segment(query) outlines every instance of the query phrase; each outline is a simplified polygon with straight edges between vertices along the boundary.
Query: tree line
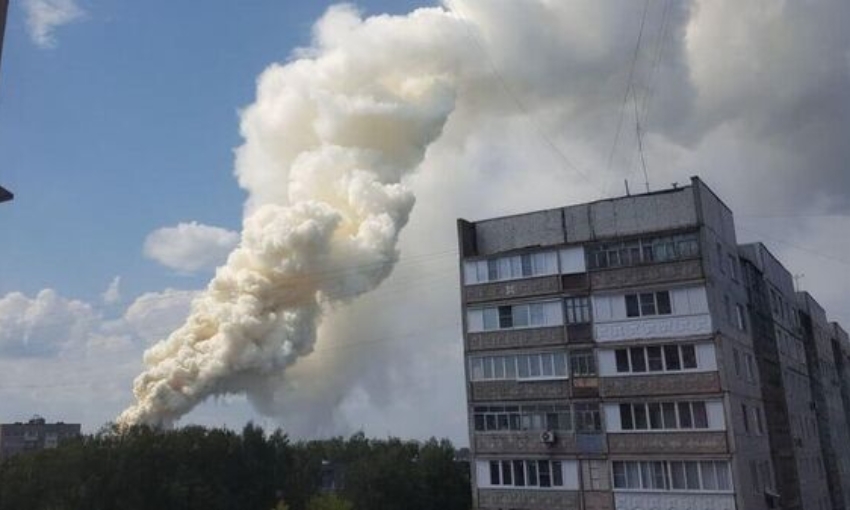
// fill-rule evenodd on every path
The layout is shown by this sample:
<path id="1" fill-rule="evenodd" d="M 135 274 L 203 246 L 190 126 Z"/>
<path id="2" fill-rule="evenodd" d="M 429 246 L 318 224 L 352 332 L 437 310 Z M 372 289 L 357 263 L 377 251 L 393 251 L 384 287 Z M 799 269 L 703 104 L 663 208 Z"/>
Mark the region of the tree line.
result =
<path id="1" fill-rule="evenodd" d="M 65 442 L 57 448 L 13 457 L 0 464 L 0 510 L 71 510 L 146 510 L 153 509 L 196 510 L 469 510 L 471 503 L 468 466 L 456 460 L 456 450 L 448 440 L 408 441 L 393 438 L 381 440 L 367 438 L 361 433 L 348 438 L 292 442 L 280 429 L 268 434 L 260 427 L 249 423 L 240 433 L 229 430 L 194 426 L 167 431 L 140 426 L 121 431 L 113 428 Z"/>

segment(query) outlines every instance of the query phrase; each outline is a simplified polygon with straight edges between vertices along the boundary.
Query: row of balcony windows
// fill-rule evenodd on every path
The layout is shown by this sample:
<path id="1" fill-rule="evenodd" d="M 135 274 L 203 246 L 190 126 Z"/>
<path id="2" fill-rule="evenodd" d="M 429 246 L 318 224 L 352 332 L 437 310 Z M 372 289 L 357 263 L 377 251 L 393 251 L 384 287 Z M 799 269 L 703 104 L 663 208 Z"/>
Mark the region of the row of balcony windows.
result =
<path id="1" fill-rule="evenodd" d="M 487 283 L 559 274 L 572 274 L 584 272 L 588 269 L 601 269 L 627 267 L 697 258 L 700 254 L 698 233 L 650 237 L 581 247 L 566 248 L 556 251 L 545 251 L 468 261 L 464 262 L 464 281 L 466 285 Z"/>

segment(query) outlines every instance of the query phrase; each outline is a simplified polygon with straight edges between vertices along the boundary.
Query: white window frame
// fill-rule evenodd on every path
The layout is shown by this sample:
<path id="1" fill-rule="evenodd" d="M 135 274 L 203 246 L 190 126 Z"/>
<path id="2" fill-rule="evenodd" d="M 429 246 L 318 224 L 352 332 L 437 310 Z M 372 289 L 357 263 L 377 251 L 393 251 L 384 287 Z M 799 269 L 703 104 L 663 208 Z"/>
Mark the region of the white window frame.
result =
<path id="1" fill-rule="evenodd" d="M 729 494 L 734 493 L 734 485 L 731 473 L 731 467 L 728 461 L 713 459 L 687 460 L 612 460 L 611 465 L 611 475 L 613 492 L 677 492 Z M 698 488 L 688 488 L 688 474 L 693 470 L 688 468 L 696 468 L 697 482 Z M 673 473 L 681 468 L 681 481 L 685 481 L 685 488 L 675 487 L 677 478 Z M 664 480 L 661 484 L 657 483 L 658 479 L 658 463 L 662 463 Z M 649 470 L 648 474 L 643 474 L 645 469 Z M 706 487 L 713 484 L 716 488 Z M 713 480 L 712 484 L 707 482 Z"/>
<path id="2" fill-rule="evenodd" d="M 499 355 L 477 355 L 469 357 L 469 377 L 472 382 L 495 381 L 504 380 L 521 382 L 526 381 L 563 380 L 569 379 L 569 363 L 568 354 L 564 351 L 545 352 Z M 521 363 L 526 363 L 526 367 L 522 367 Z M 547 371 L 547 367 L 552 369 Z"/>
<path id="3" fill-rule="evenodd" d="M 701 371 L 698 349 L 696 344 L 682 343 L 669 343 L 653 345 L 614 348 L 615 372 L 618 375 L 630 374 L 647 375 L 666 373 L 684 373 Z M 649 348 L 660 348 L 661 356 L 662 370 L 650 370 L 649 355 Z M 669 368 L 672 365 L 667 355 L 667 347 L 676 347 L 677 358 L 679 366 L 678 370 Z M 634 369 L 636 364 L 633 358 L 633 350 L 643 350 L 643 361 L 645 369 L 636 371 Z M 619 351 L 627 351 L 628 371 L 621 371 L 616 359 Z M 684 349 L 689 347 L 693 352 L 693 358 L 695 366 L 687 368 L 684 365 L 685 358 Z"/>

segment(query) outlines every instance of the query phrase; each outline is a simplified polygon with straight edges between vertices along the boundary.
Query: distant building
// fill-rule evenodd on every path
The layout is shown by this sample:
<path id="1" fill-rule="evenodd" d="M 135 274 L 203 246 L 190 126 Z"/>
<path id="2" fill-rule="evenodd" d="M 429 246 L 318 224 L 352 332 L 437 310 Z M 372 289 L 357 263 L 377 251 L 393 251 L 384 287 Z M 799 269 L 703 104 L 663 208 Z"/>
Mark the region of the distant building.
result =
<path id="1" fill-rule="evenodd" d="M 47 424 L 44 418 L 36 416 L 25 423 L 0 424 L 0 462 L 17 454 L 47 449 L 56 448 L 62 441 L 80 436 L 81 430 L 81 424 L 69 424 L 61 422 Z"/>
<path id="2" fill-rule="evenodd" d="M 791 275 L 761 244 L 738 246 L 732 211 L 697 177 L 690 186 L 474 222 L 458 220 L 463 318 L 474 508 L 492 510 L 646 510 L 650 509 L 751 510 L 848 510 L 850 483 L 850 341 L 843 329 L 830 321 L 811 296 L 796 294 Z"/>

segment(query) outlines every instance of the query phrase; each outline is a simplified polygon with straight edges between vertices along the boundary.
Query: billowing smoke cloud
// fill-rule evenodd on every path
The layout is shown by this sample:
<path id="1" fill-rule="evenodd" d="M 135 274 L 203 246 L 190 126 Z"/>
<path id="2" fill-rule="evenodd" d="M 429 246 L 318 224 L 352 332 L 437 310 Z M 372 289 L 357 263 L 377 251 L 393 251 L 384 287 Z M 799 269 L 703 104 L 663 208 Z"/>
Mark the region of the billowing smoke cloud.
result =
<path id="1" fill-rule="evenodd" d="M 441 258 L 430 267 L 391 268 L 398 255 L 397 240 L 405 253 L 430 253 L 454 249 L 453 219 L 462 216 L 472 219 L 611 196 L 623 192 L 623 180 L 643 181 L 637 149 L 634 110 L 639 112 L 649 179 L 655 189 L 700 173 L 736 212 L 747 239 L 761 239 L 767 225 L 746 214 L 846 212 L 850 206 L 850 146 L 841 138 L 850 128 L 850 33 L 841 25 L 850 14 L 850 3 L 839 0 L 796 2 L 711 0 L 618 3 L 593 0 L 443 0 L 452 13 L 432 8 L 401 17 L 379 16 L 363 20 L 349 7 L 332 8 L 316 26 L 314 45 L 296 53 L 291 63 L 270 67 L 259 79 L 256 102 L 242 113 L 244 144 L 237 153 L 237 178 L 249 193 L 240 245 L 195 304 L 188 322 L 146 355 L 147 370 L 136 381 L 137 404 L 122 415 L 125 422 L 169 423 L 209 395 L 246 391 L 262 413 L 274 414 L 293 409 L 316 416 L 303 426 L 309 432 L 353 408 L 355 427 L 377 407 L 442 395 L 428 400 L 429 412 L 455 398 L 442 415 L 460 417 L 455 432 L 464 437 L 463 404 L 455 260 Z M 811 281 L 834 283 L 835 274 L 846 274 L 846 264 L 811 257 L 811 250 L 842 253 L 824 242 L 843 235 L 844 221 L 791 222 L 781 217 L 779 239 L 798 239 L 809 251 L 774 245 L 795 272 L 805 272 Z M 449 279 L 405 299 L 393 299 L 435 268 Z M 428 212 L 412 216 L 404 237 L 398 238 L 412 208 L 411 186 Z M 340 348 L 295 361 L 313 349 L 318 324 L 324 345 Z M 346 345 L 385 337 L 399 339 L 357 350 Z M 393 271 L 382 288 L 344 306 L 334 306 L 377 287 Z M 645 5 L 647 9 L 640 47 L 635 45 Z M 409 334 L 422 341 L 412 350 L 403 338 Z M 397 424 L 416 414 L 402 411 L 392 420 Z M 617 145 L 612 143 L 620 119 L 624 121 Z M 837 305 L 847 301 L 844 292 L 832 298 Z M 418 377 L 423 388 L 404 388 Z M 379 295 L 395 284 L 393 297 Z M 322 319 L 323 310 L 341 310 Z"/>
<path id="2" fill-rule="evenodd" d="M 250 192 L 240 243 L 197 299 L 185 324 L 145 353 L 146 370 L 134 381 L 135 404 L 120 415 L 119 423 L 169 425 L 210 395 L 251 391 L 313 350 L 323 310 L 376 288 L 390 273 L 398 257 L 397 240 L 414 204 L 414 196 L 403 179 L 419 166 L 429 145 L 439 136 L 454 106 L 458 76 L 470 62 L 458 51 L 465 36 L 461 22 L 441 9 L 424 9 L 403 17 L 378 17 L 361 20 L 352 7 L 333 7 L 316 26 L 314 46 L 299 53 L 300 58 L 285 65 L 272 65 L 259 79 L 256 102 L 244 111 L 241 124 L 245 143 L 237 152 L 237 174 L 242 185 Z"/>

